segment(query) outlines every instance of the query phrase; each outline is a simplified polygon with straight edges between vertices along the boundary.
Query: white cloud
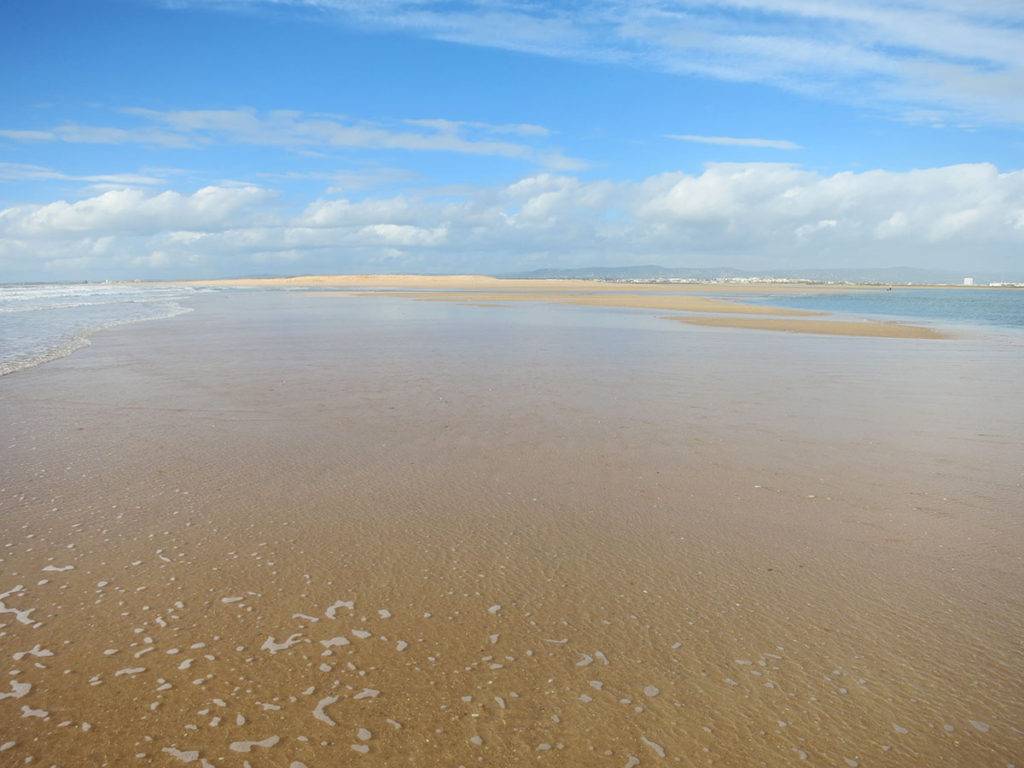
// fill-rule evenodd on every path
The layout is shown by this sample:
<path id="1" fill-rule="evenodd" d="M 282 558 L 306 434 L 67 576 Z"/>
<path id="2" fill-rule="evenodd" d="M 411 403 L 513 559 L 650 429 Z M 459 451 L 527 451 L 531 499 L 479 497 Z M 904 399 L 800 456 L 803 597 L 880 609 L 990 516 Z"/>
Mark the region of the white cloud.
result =
<path id="1" fill-rule="evenodd" d="M 153 193 L 131 188 L 113 190 L 75 202 L 57 201 L 49 204 L 16 206 L 0 211 L 0 233 L 4 238 L 54 240 L 130 235 L 156 235 L 171 229 L 214 231 L 244 223 L 257 214 L 259 208 L 273 196 L 269 191 L 254 186 L 240 187 L 211 186 L 200 189 L 188 196 L 172 191 Z"/>
<path id="2" fill-rule="evenodd" d="M 65 181 L 86 182 L 96 185 L 114 185 L 118 187 L 133 186 L 150 186 L 164 183 L 164 177 L 149 174 L 131 173 L 104 174 L 92 175 L 74 175 L 61 172 L 42 166 L 27 164 L 0 162 L 0 181 Z"/>
<path id="3" fill-rule="evenodd" d="M 884 104 L 895 115 L 933 114 L 965 120 L 1024 124 L 1024 47 L 1021 43 L 1024 5 L 1014 0 L 850 0 L 844 3 L 803 0 L 589 0 L 567 4 L 529 0 L 469 0 L 456 4 L 435 0 L 174 0 L 173 6 L 211 6 L 224 8 L 284 6 L 349 25 L 407 32 L 441 40 L 578 60 L 628 63 L 673 73 L 694 74 L 729 80 L 759 82 L 872 107 Z"/>
<path id="4" fill-rule="evenodd" d="M 378 242 L 382 244 L 397 246 L 433 246 L 442 244 L 447 240 L 448 228 L 444 225 L 432 228 L 427 228 L 409 225 L 388 224 L 370 224 L 359 231 L 359 235 L 365 237 L 371 243 Z"/>
<path id="5" fill-rule="evenodd" d="M 799 144 L 786 140 L 760 138 L 717 136 L 686 134 L 667 134 L 666 138 L 683 142 L 723 146 L 762 148 L 781 150 L 796 150 L 801 148 Z"/>
<path id="6" fill-rule="evenodd" d="M 268 189 L 250 186 L 213 186 L 188 194 L 127 189 L 69 202 L 16 206 L 0 211 L 0 279 L 35 277 L 183 276 L 278 271 L 330 272 L 376 269 L 385 261 L 389 270 L 502 272 L 538 266 L 572 266 L 658 263 L 670 266 L 731 266 L 748 269 L 901 266 L 1024 273 L 1024 171 L 1002 172 L 989 164 L 959 165 L 902 172 L 873 171 L 824 175 L 789 164 L 712 164 L 699 174 L 667 173 L 634 182 L 586 181 L 566 175 L 538 174 L 504 186 L 360 199 L 321 199 L 289 212 Z"/>
<path id="7" fill-rule="evenodd" d="M 0 137 L 21 141 L 52 141 L 93 144 L 138 144 L 176 148 L 223 144 L 242 144 L 298 150 L 318 150 L 336 148 L 445 152 L 470 155 L 514 158 L 558 170 L 578 170 L 584 166 L 583 161 L 565 156 L 556 149 L 536 143 L 549 135 L 545 128 L 530 124 L 490 124 L 481 122 L 438 119 L 411 119 L 392 125 L 355 120 L 335 115 L 320 115 L 284 110 L 260 112 L 250 108 L 164 111 L 126 107 L 120 114 L 144 124 L 127 126 L 94 126 L 66 123 L 47 130 L 0 129 Z"/>
<path id="8" fill-rule="evenodd" d="M 49 131 L 25 130 L 0 130 L 0 138 L 5 138 L 20 141 L 54 141 L 55 135 Z"/>

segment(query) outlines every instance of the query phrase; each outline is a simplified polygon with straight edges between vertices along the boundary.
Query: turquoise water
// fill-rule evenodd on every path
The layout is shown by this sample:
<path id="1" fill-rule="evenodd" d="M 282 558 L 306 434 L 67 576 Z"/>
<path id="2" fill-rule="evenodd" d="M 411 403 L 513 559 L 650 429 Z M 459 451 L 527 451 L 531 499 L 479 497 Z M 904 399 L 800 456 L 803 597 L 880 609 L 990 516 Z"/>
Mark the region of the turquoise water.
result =
<path id="1" fill-rule="evenodd" d="M 926 320 L 943 324 L 997 326 L 1024 329 L 1024 289 L 900 289 L 872 291 L 857 290 L 846 293 L 751 297 L 742 295 L 741 300 L 795 308 L 856 315 Z"/>

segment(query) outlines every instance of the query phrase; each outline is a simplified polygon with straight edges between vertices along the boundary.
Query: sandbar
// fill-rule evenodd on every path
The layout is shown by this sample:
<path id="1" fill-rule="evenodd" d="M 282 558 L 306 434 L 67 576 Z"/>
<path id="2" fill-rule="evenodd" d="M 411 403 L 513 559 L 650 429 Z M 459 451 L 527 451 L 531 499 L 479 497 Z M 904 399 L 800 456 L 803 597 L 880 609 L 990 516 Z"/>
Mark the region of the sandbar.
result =
<path id="1" fill-rule="evenodd" d="M 943 339 L 950 338 L 949 334 L 932 328 L 892 322 L 765 318 L 706 316 L 699 317 L 685 316 L 674 316 L 669 319 L 692 325 L 727 328 L 824 335 L 917 339 Z"/>

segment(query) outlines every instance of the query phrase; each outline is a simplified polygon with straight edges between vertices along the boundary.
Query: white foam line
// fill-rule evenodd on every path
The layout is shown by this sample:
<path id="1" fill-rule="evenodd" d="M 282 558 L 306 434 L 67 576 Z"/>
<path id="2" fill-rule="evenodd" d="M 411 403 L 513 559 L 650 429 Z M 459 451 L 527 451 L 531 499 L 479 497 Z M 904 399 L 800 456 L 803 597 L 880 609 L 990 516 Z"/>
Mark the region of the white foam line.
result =
<path id="1" fill-rule="evenodd" d="M 68 356 L 79 349 L 92 345 L 89 336 L 94 333 L 122 325 L 159 319 L 165 319 L 193 311 L 192 307 L 183 307 L 175 301 L 165 302 L 152 302 L 161 305 L 165 312 L 164 314 L 140 318 L 125 318 L 94 326 L 69 339 L 64 340 L 55 346 L 51 346 L 28 357 L 23 357 L 7 360 L 0 360 L 0 377 L 8 374 Z"/>

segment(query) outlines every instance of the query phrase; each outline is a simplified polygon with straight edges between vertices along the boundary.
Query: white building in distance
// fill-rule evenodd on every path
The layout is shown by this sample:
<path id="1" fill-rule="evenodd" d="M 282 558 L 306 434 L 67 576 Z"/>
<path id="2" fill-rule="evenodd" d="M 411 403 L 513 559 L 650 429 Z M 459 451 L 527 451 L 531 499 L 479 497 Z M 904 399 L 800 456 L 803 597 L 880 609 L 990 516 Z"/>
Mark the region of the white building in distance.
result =
<path id="1" fill-rule="evenodd" d="M 974 286 L 975 282 L 973 277 L 964 277 L 963 280 L 963 285 L 966 286 Z"/>

